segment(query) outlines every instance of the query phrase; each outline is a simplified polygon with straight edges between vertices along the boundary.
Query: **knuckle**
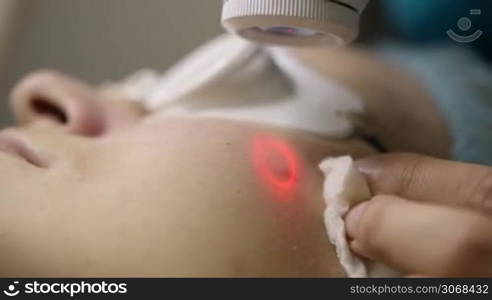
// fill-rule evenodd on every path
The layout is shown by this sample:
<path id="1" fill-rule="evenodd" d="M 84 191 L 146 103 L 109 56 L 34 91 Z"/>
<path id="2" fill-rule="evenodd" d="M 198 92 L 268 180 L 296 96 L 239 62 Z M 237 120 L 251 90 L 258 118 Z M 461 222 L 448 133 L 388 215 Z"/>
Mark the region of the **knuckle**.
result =
<path id="1" fill-rule="evenodd" d="M 471 195 L 469 199 L 474 205 L 489 211 L 492 210 L 492 170 L 488 169 L 477 181 L 471 191 Z"/>
<path id="2" fill-rule="evenodd" d="M 417 187 L 422 183 L 422 169 L 426 162 L 425 156 L 413 154 L 403 154 L 399 157 L 403 163 L 401 167 L 399 172 L 396 177 L 396 185 L 394 188 L 394 192 L 398 195 L 405 195 L 409 193 Z"/>

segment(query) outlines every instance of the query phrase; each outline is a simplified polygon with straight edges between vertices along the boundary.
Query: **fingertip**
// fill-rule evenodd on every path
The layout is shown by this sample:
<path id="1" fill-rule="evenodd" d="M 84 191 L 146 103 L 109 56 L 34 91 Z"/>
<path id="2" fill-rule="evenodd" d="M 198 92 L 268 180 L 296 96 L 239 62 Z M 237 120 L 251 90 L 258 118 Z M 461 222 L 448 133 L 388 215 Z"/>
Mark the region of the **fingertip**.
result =
<path id="1" fill-rule="evenodd" d="M 363 259 L 370 259 L 370 258 L 365 252 L 362 246 L 358 241 L 354 240 L 353 240 L 349 242 L 349 246 L 350 250 L 358 256 Z"/>
<path id="2" fill-rule="evenodd" d="M 366 210 L 369 203 L 369 201 L 365 201 L 357 205 L 350 210 L 347 214 L 345 218 L 345 223 L 347 236 L 350 238 L 355 239 L 357 236 L 358 229 L 360 221 L 361 218 Z"/>

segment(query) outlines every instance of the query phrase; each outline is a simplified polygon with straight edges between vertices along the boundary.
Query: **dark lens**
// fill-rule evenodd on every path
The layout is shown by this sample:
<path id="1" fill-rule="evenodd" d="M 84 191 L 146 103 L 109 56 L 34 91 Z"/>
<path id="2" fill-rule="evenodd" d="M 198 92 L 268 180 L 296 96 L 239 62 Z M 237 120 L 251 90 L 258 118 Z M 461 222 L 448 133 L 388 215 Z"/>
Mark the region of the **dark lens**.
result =
<path id="1" fill-rule="evenodd" d="M 287 36 L 302 37 L 312 36 L 318 33 L 317 32 L 309 29 L 308 29 L 292 27 L 274 26 L 272 27 L 267 27 L 259 28 L 262 30 L 271 34 Z"/>

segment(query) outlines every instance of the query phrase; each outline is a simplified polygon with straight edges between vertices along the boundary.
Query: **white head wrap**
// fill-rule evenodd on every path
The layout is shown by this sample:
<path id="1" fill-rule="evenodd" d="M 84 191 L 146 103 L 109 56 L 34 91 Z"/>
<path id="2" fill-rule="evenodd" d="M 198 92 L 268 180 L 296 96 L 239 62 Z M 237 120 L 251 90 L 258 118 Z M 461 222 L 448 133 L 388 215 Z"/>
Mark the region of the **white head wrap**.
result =
<path id="1" fill-rule="evenodd" d="M 324 137 L 344 138 L 350 136 L 355 131 L 348 115 L 363 114 L 363 103 L 359 96 L 339 83 L 328 79 L 305 66 L 289 54 L 289 50 L 281 48 L 265 48 L 232 35 L 223 35 L 196 50 L 166 73 L 161 75 L 153 71 L 147 70 L 139 72 L 124 82 L 122 89 L 126 96 L 142 103 L 147 110 L 163 112 L 170 115 L 184 115 L 200 117 L 213 117 L 264 123 L 289 128 L 307 131 Z"/>

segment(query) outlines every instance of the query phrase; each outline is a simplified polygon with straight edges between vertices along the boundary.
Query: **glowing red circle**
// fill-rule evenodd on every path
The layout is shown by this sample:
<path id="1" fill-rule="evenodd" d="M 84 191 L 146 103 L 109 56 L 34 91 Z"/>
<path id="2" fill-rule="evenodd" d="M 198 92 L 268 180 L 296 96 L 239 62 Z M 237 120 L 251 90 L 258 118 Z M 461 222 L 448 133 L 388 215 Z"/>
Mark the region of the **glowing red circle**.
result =
<path id="1" fill-rule="evenodd" d="M 260 136 L 255 138 L 253 146 L 253 155 L 256 167 L 259 171 L 260 175 L 266 179 L 268 183 L 275 187 L 286 189 L 291 189 L 296 185 L 298 178 L 298 161 L 296 153 L 292 149 L 286 142 L 278 138 L 267 136 Z M 285 161 L 286 169 L 285 175 L 283 174 L 279 175 L 273 168 L 274 168 L 267 158 L 273 155 L 276 156 Z"/>

